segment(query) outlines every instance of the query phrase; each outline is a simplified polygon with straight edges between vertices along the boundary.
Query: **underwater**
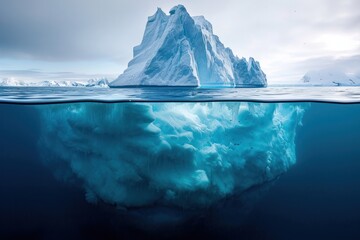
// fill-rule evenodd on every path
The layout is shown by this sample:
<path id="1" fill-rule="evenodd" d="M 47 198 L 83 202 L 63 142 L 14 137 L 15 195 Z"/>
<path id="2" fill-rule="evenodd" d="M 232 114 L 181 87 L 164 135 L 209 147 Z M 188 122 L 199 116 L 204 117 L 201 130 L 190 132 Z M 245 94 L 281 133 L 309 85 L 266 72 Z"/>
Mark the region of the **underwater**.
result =
<path id="1" fill-rule="evenodd" d="M 174 88 L 170 91 L 149 88 L 96 90 L 56 88 L 8 88 L 1 88 L 0 121 L 1 145 L 0 180 L 0 234 L 2 239 L 26 238 L 35 239 L 122 239 L 181 239 L 189 237 L 236 239 L 355 239 L 360 236 L 360 190 L 359 162 L 360 112 L 359 96 L 342 87 L 332 88 L 331 92 L 318 89 L 313 96 L 309 90 L 308 99 L 291 99 L 294 93 L 306 88 L 228 89 L 194 89 Z M 236 93 L 247 90 L 248 99 Z M 166 101 L 172 92 L 175 102 Z M 248 93 L 259 92 L 261 97 Z M 277 102 L 273 96 L 282 96 Z M 359 91 L 357 87 L 353 87 L 353 92 Z M 106 95 L 101 102 L 101 93 Z"/>

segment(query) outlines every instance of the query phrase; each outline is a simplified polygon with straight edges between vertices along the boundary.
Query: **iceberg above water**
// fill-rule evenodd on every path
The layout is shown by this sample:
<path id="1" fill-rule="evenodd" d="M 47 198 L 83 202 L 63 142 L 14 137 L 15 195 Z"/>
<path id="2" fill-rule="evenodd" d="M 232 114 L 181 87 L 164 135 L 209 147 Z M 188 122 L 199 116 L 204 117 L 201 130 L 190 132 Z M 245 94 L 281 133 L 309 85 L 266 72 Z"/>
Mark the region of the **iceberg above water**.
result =
<path id="1" fill-rule="evenodd" d="M 307 104 L 297 103 L 258 103 L 214 102 L 212 103 L 121 103 L 115 104 L 81 103 L 40 106 L 42 132 L 39 144 L 40 151 L 45 163 L 53 167 L 58 178 L 80 182 L 86 192 L 86 199 L 92 203 L 103 202 L 128 210 L 143 208 L 149 209 L 163 206 L 172 209 L 196 210 L 209 208 L 228 198 L 239 195 L 256 186 L 260 186 L 276 179 L 296 163 L 295 142 L 296 129 L 301 122 Z"/>
<path id="2" fill-rule="evenodd" d="M 259 63 L 252 58 L 248 60 L 235 56 L 232 51 L 221 43 L 218 36 L 214 35 L 212 25 L 203 17 L 191 17 L 183 5 L 178 5 L 170 10 L 170 15 L 166 15 L 160 8 L 153 16 L 149 17 L 146 27 L 143 39 L 140 45 L 135 47 L 133 52 L 134 58 L 130 61 L 127 69 L 114 81 L 110 83 L 110 87 L 131 86 L 221 86 L 236 87 L 240 86 L 255 87 L 263 87 L 267 85 L 266 76 L 261 69 Z"/>

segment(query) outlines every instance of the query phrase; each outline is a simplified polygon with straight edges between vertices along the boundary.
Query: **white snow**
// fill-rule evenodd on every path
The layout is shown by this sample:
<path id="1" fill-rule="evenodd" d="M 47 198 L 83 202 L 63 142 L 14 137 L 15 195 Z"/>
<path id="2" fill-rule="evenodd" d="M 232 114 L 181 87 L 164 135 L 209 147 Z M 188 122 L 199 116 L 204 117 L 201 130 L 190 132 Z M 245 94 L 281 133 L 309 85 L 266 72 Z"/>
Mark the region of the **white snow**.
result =
<path id="1" fill-rule="evenodd" d="M 28 84 L 27 82 L 15 79 L 16 78 L 5 78 L 0 80 L 0 86 L 27 86 Z"/>
<path id="2" fill-rule="evenodd" d="M 114 87 L 121 86 L 135 86 L 142 85 L 151 86 L 155 85 L 168 86 L 240 86 L 244 85 L 249 86 L 267 86 L 267 80 L 258 63 L 252 58 L 248 61 L 244 58 L 237 58 L 229 48 L 225 48 L 216 35 L 214 35 L 212 25 L 203 16 L 197 17 L 191 17 L 186 10 L 184 6 L 178 5 L 170 10 L 170 15 L 167 15 L 159 8 L 156 13 L 148 19 L 143 39 L 139 46 L 134 47 L 134 58 L 130 61 L 127 69 L 114 81 L 109 85 Z"/>
<path id="3" fill-rule="evenodd" d="M 322 69 L 320 70 L 310 71 L 306 73 L 302 79 L 300 81 L 301 85 L 318 86 L 351 86 L 360 85 L 360 79 L 355 77 L 351 77 L 343 72 L 337 69 Z"/>
<path id="4" fill-rule="evenodd" d="M 0 86 L 19 87 L 100 87 L 104 88 L 108 87 L 108 83 L 109 84 L 107 79 L 91 79 L 87 81 L 58 81 L 54 80 L 37 82 L 30 82 L 14 79 L 16 78 L 7 78 L 0 80 Z"/>

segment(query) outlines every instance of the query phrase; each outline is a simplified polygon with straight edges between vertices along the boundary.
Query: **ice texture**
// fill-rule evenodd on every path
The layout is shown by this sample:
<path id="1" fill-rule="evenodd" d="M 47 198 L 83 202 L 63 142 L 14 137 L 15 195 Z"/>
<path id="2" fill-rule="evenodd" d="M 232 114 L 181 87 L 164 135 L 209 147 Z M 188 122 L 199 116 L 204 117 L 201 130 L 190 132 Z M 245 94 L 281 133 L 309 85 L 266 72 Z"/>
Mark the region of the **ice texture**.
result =
<path id="1" fill-rule="evenodd" d="M 266 76 L 261 69 L 259 63 L 252 58 L 248 61 L 244 58 L 239 58 L 232 53 L 231 49 L 225 47 L 220 41 L 218 36 L 214 35 L 212 25 L 203 16 L 197 17 L 191 17 L 183 5 L 178 5 L 170 10 L 170 15 L 167 15 L 159 8 L 155 14 L 148 19 L 143 39 L 140 45 L 135 47 L 133 53 L 134 57 L 129 63 L 128 68 L 114 81 L 110 85 L 114 87 L 119 86 L 136 86 L 140 85 L 151 86 L 227 86 L 233 87 L 240 86 L 251 86 L 262 87 L 267 85 Z"/>
<path id="2" fill-rule="evenodd" d="M 143 208 L 151 208 L 157 206 L 165 206 L 169 208 L 194 209 L 205 209 L 216 204 L 224 199 L 240 194 L 255 186 L 260 186 L 277 178 L 296 162 L 295 145 L 295 136 L 297 127 L 301 122 L 306 105 L 299 103 L 279 103 L 213 102 L 211 103 L 119 103 L 115 104 L 85 103 L 50 105 L 39 107 L 42 121 L 42 132 L 39 144 L 44 161 L 55 169 L 56 176 L 66 180 L 79 181 L 86 191 L 86 199 L 90 202 L 103 202 L 115 205 L 122 209 Z"/>

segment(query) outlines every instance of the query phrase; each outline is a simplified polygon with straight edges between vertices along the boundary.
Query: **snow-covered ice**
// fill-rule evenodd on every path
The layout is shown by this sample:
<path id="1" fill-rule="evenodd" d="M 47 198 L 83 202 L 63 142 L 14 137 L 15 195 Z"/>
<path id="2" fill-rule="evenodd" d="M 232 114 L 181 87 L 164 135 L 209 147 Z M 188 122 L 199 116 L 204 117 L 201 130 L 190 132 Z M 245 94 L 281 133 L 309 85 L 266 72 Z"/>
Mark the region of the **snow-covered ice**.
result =
<path id="1" fill-rule="evenodd" d="M 351 77 L 342 71 L 341 71 L 337 69 L 333 69 L 325 68 L 327 69 L 316 70 L 307 72 L 300 81 L 301 85 L 318 86 L 351 86 L 360 85 L 360 79 L 356 77 L 351 76 Z"/>
<path id="2" fill-rule="evenodd" d="M 21 80 L 20 80 L 13 78 L 6 78 L 1 80 L 0 81 L 0 86 L 9 87 L 95 87 L 108 88 L 108 84 L 109 84 L 108 80 L 103 78 L 101 79 L 92 79 L 85 81 L 81 81 L 59 80 L 51 80 L 36 82 L 32 82 Z"/>

